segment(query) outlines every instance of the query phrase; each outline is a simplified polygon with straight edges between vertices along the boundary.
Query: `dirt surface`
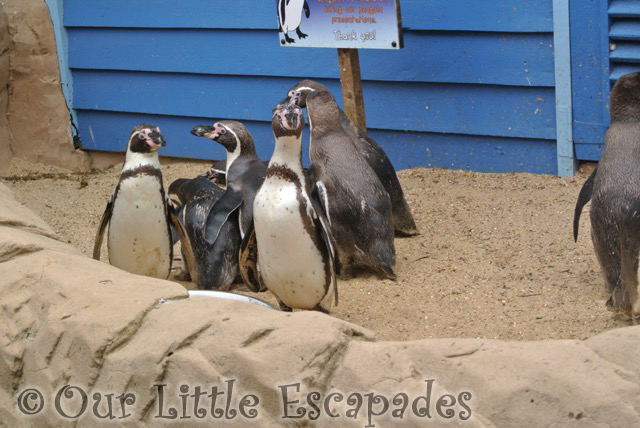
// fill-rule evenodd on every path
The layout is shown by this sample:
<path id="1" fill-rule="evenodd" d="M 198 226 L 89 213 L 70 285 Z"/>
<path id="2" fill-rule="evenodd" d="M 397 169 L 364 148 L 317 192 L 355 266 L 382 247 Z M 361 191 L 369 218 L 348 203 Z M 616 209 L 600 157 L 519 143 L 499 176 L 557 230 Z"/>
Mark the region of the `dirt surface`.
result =
<path id="1" fill-rule="evenodd" d="M 407 340 L 442 337 L 489 338 L 519 340 L 554 339 L 583 339 L 605 330 L 628 325 L 626 321 L 616 319 L 605 307 L 607 296 L 590 239 L 588 205 L 583 216 L 577 245 L 572 240 L 572 218 L 577 195 L 586 175 L 564 178 L 523 174 L 484 174 L 436 169 L 412 169 L 398 172 L 421 234 L 417 237 L 396 239 L 398 281 L 360 278 L 339 282 L 339 303 L 331 315 L 374 330 L 380 340 Z M 14 159 L 8 177 L 1 180 L 14 190 L 17 198 L 44 218 L 65 239 L 90 257 L 97 227 L 107 201 L 118 179 L 120 166 L 99 172 L 80 174 Z M 163 162 L 165 188 L 175 178 L 196 176 L 208 169 L 209 163 L 185 162 L 168 164 Z M 275 303 L 270 293 L 260 293 L 257 297 Z"/>

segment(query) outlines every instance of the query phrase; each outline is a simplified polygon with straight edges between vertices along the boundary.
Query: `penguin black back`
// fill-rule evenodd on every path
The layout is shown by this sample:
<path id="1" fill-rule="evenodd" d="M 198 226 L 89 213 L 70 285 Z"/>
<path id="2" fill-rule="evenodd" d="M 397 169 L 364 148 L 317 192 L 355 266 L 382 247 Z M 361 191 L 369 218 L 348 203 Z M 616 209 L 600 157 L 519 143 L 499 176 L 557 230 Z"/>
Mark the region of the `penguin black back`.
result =
<path id="1" fill-rule="evenodd" d="M 307 105 L 311 130 L 310 156 L 311 162 L 310 175 L 315 183 L 320 199 L 323 203 L 337 246 L 337 251 L 342 277 L 362 270 L 375 272 L 382 277 L 395 278 L 395 250 L 393 242 L 393 229 L 391 205 L 389 195 L 375 173 L 352 143 L 349 136 L 339 123 L 340 111 L 330 92 L 323 91 L 310 94 L 307 98 Z"/>
<path id="2" fill-rule="evenodd" d="M 204 177 L 198 177 L 193 179 L 179 179 L 170 184 L 169 191 L 172 201 L 179 200 L 182 204 L 179 208 L 180 218 L 189 237 L 195 258 L 195 267 L 190 269 L 189 273 L 193 281 L 199 289 L 214 290 L 229 290 L 238 273 L 238 254 L 240 243 L 240 236 L 237 216 L 230 216 L 220 229 L 216 240 L 211 244 L 206 241 L 205 236 L 206 222 L 209 213 L 224 195 L 224 190 Z"/>
<path id="3" fill-rule="evenodd" d="M 393 166 L 383 149 L 365 132 L 356 126 L 347 116 L 342 109 L 338 108 L 339 120 L 343 128 L 349 136 L 354 145 L 374 171 L 390 196 L 392 205 L 394 229 L 398 236 L 411 236 L 419 233 L 408 204 L 404 196 L 403 190 Z M 285 99 L 305 108 L 307 96 L 312 92 L 329 91 L 325 86 L 312 80 L 307 79 L 300 82 L 290 89 Z"/>
<path id="4" fill-rule="evenodd" d="M 640 227 L 634 208 L 640 203 L 640 73 L 633 73 L 621 77 L 612 90 L 610 102 L 611 110 L 611 124 L 606 135 L 605 147 L 594 178 L 590 214 L 591 218 L 592 238 L 597 257 L 604 274 L 606 284 L 612 295 L 610 302 L 614 309 L 637 318 L 640 311 L 640 303 L 637 298 L 637 270 Z"/>

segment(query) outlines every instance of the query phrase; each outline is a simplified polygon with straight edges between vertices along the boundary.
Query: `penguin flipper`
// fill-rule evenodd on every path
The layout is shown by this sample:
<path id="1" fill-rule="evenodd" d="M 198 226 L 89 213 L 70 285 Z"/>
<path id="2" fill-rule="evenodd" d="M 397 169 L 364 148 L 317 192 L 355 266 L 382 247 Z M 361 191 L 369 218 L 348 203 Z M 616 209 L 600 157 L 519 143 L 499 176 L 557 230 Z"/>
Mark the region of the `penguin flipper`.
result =
<path id="1" fill-rule="evenodd" d="M 242 193 L 233 189 L 228 187 L 223 195 L 213 206 L 207 216 L 204 234 L 205 241 L 210 245 L 214 244 L 223 225 L 227 220 L 231 214 L 235 212 L 243 203 L 243 197 Z"/>
<path id="2" fill-rule="evenodd" d="M 113 207 L 114 201 L 119 189 L 119 184 L 114 190 L 106 206 L 105 210 L 103 214 L 96 234 L 94 242 L 93 255 L 93 259 L 100 260 L 100 256 L 103 238 L 105 230 L 110 221 L 113 211 Z"/>
<path id="3" fill-rule="evenodd" d="M 305 0 L 303 6 L 306 18 L 309 18 L 310 16 L 310 11 L 309 4 L 308 6 L 307 0 Z"/>
<path id="4" fill-rule="evenodd" d="M 177 218 L 180 219 L 185 213 L 185 205 L 175 205 L 173 201 L 169 200 L 168 205 L 170 205 L 173 209 Z M 174 245 L 180 240 L 180 237 L 175 227 L 169 218 L 170 229 L 171 231 L 171 244 Z"/>
<path id="5" fill-rule="evenodd" d="M 338 291 L 336 275 L 340 273 L 340 265 L 336 256 L 335 249 L 335 241 L 330 228 L 330 223 L 328 220 L 328 199 L 326 189 L 320 180 L 314 184 L 311 194 L 310 200 L 316 215 L 316 226 L 320 230 L 322 238 L 329 254 L 330 264 L 333 273 L 330 286 L 334 286 L 335 305 L 338 306 Z"/>
<path id="6" fill-rule="evenodd" d="M 585 182 L 579 193 L 578 199 L 576 205 L 574 212 L 573 229 L 574 242 L 578 242 L 577 241 L 579 230 L 579 222 L 582 210 L 585 205 L 591 200 L 594 183 L 597 171 L 597 165 L 592 173 Z"/>
<path id="7" fill-rule="evenodd" d="M 241 244 L 239 254 L 239 270 L 244 283 L 254 292 L 259 292 L 266 291 L 266 287 L 261 278 L 258 267 L 258 249 L 253 221 L 249 226 L 246 234 Z"/>
<path id="8" fill-rule="evenodd" d="M 186 259 L 182 261 L 187 265 L 187 270 L 191 275 L 192 281 L 197 284 L 198 282 L 194 251 L 185 228 L 178 216 L 172 204 L 169 202 L 167 205 L 167 215 L 169 223 L 175 230 L 180 240 L 183 254 Z"/>

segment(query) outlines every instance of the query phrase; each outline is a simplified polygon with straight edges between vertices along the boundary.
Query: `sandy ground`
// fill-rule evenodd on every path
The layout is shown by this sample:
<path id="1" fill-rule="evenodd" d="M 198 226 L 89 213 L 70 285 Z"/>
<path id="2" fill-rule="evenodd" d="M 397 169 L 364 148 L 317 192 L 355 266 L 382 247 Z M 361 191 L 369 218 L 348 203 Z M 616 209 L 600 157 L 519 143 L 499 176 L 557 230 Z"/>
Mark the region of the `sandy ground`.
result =
<path id="1" fill-rule="evenodd" d="M 372 329 L 381 340 L 407 340 L 442 337 L 489 338 L 520 340 L 551 339 L 583 339 L 605 330 L 628 325 L 625 321 L 615 319 L 605 307 L 607 296 L 590 240 L 588 205 L 583 216 L 578 244 L 572 240 L 572 218 L 577 194 L 586 177 L 564 178 L 523 174 L 513 175 L 484 174 L 436 169 L 412 169 L 398 172 L 421 234 L 417 237 L 396 239 L 398 280 L 394 281 L 360 278 L 339 282 L 340 303 L 331 315 Z M 43 217 L 65 239 L 90 257 L 97 227 L 109 196 L 118 179 L 120 166 L 85 174 L 70 174 L 61 169 L 33 164 L 14 159 L 9 176 L 2 180 L 14 190 L 18 199 Z M 163 166 L 165 186 L 178 177 L 193 177 L 207 170 L 209 163 L 181 162 Z M 257 297 L 275 303 L 270 293 L 260 293 Z"/>

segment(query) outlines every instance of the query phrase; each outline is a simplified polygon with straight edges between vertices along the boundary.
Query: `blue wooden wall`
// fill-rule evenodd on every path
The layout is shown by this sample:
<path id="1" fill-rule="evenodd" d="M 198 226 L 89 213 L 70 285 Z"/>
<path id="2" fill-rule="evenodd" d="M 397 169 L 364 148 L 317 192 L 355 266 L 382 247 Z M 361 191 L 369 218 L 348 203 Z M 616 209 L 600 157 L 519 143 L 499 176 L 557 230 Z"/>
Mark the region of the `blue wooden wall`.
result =
<path id="1" fill-rule="evenodd" d="M 273 148 L 270 125 L 271 109 L 299 79 L 311 78 L 326 84 L 341 101 L 337 53 L 335 49 L 280 48 L 273 0 L 210 1 L 206 0 L 64 0 L 64 21 L 69 41 L 68 57 L 74 84 L 73 106 L 77 110 L 80 134 L 86 149 L 123 151 L 131 128 L 142 121 L 158 124 L 169 141 L 162 154 L 181 157 L 215 159 L 224 158 L 223 147 L 189 134 L 191 127 L 223 119 L 236 119 L 245 123 L 255 138 L 259 155 L 267 160 Z M 552 0 L 510 0 L 490 1 L 464 0 L 401 0 L 405 47 L 402 51 L 360 50 L 360 55 L 368 129 L 384 148 L 397 169 L 419 166 L 494 172 L 557 173 Z"/>

